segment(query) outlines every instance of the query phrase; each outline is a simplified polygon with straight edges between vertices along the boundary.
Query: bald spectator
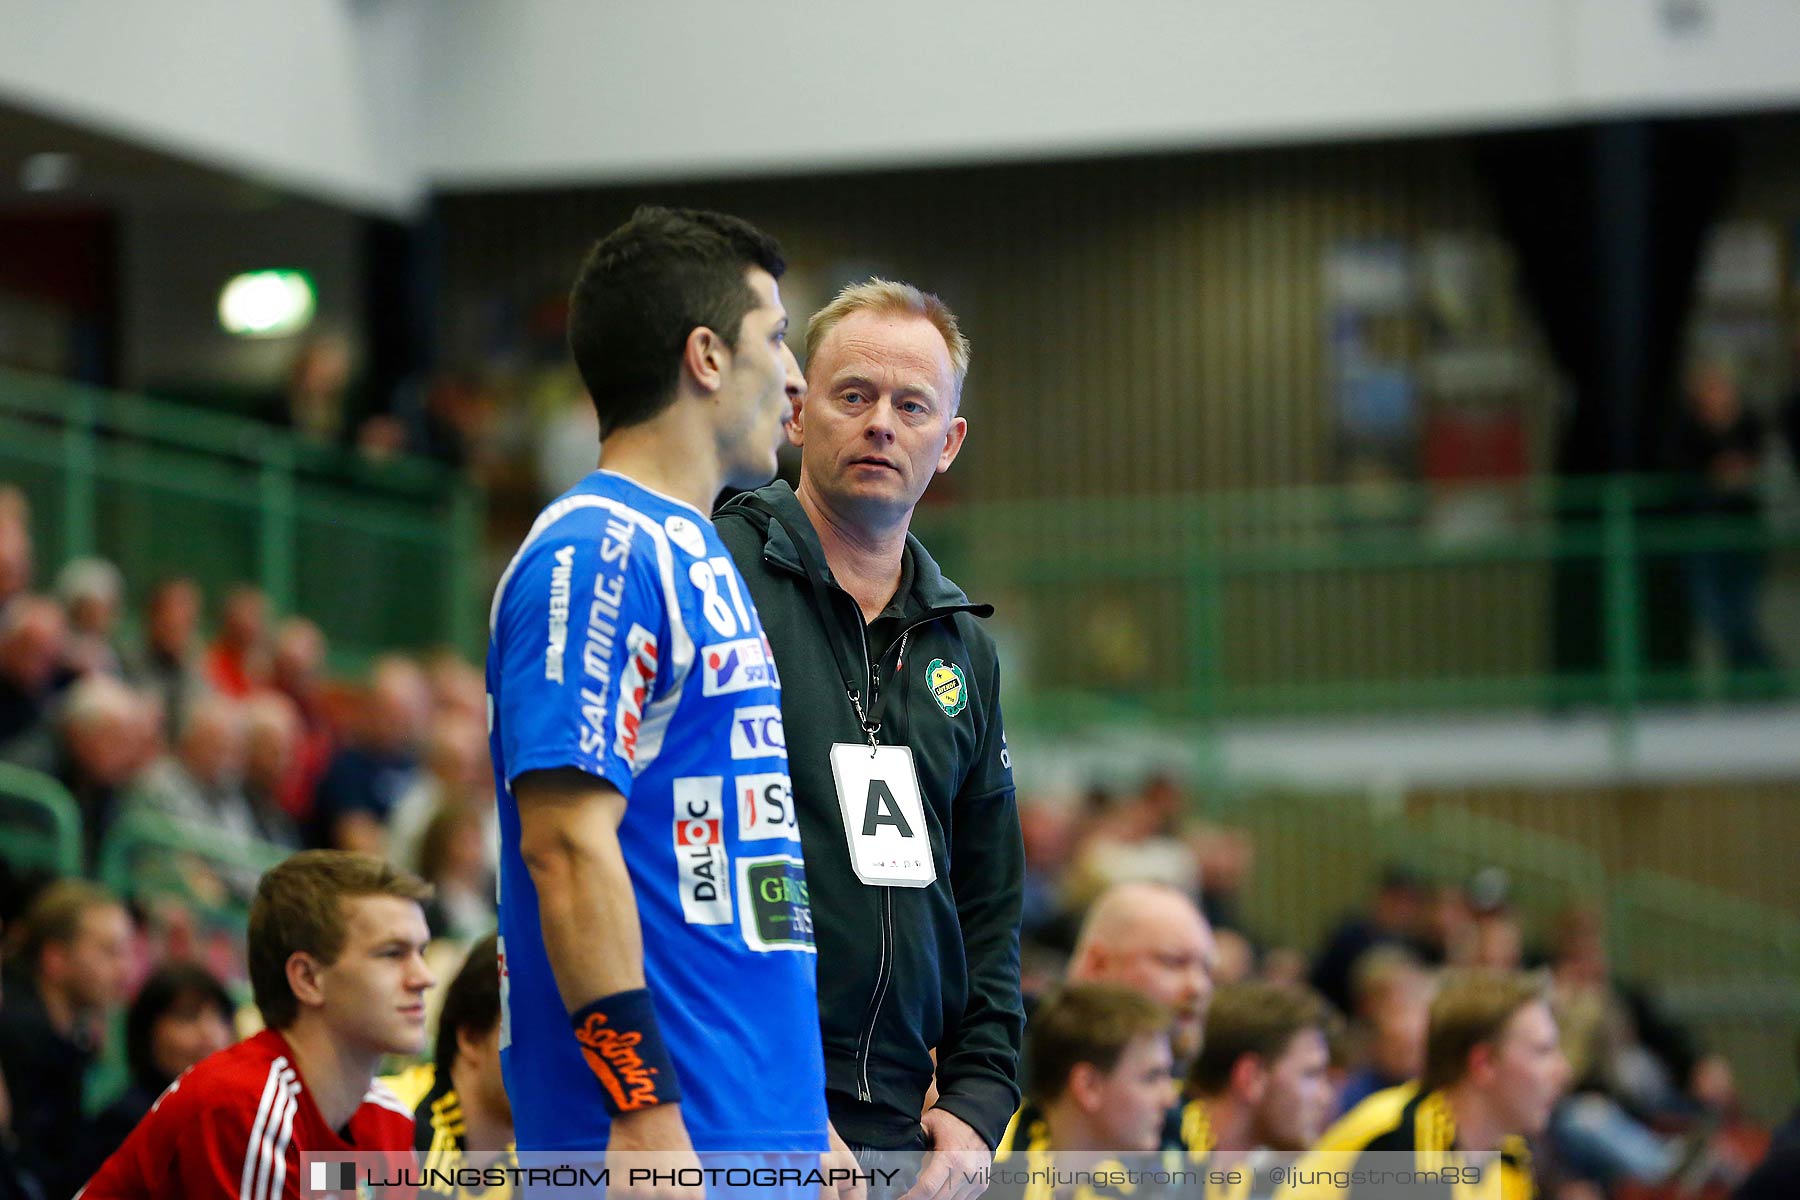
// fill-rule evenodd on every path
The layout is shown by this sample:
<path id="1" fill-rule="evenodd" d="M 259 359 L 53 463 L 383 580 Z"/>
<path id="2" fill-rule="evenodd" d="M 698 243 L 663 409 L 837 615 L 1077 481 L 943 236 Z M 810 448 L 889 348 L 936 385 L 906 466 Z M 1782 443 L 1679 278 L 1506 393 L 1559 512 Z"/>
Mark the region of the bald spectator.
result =
<path id="1" fill-rule="evenodd" d="M 116 566 L 100 557 L 70 560 L 56 576 L 55 593 L 67 616 L 69 634 L 61 663 L 68 674 L 77 676 L 95 672 L 121 675 L 121 662 L 115 642 L 123 600 L 123 580 Z"/>
<path id="2" fill-rule="evenodd" d="M 380 659 L 374 666 L 359 738 L 336 755 L 320 786 L 319 813 L 322 834 L 330 846 L 383 855 L 386 848 L 386 823 L 403 794 L 418 781 L 419 755 L 429 715 L 430 694 L 424 674 L 412 661 L 398 655 Z"/>
<path id="3" fill-rule="evenodd" d="M 229 590 L 221 609 L 218 635 L 204 657 L 203 672 L 208 684 L 217 691 L 234 698 L 245 698 L 268 674 L 267 628 L 268 600 L 261 591 L 247 584 L 238 584 Z"/>
<path id="4" fill-rule="evenodd" d="M 51 599 L 34 595 L 17 596 L 0 611 L 0 744 L 11 742 L 41 726 L 47 718 L 67 637 L 67 624 L 60 607 Z"/>
<path id="5" fill-rule="evenodd" d="M 91 1127 L 83 1112 L 83 1087 L 108 1019 L 121 1010 L 127 998 L 131 923 L 124 907 L 106 891 L 83 881 L 65 880 L 50 885 L 35 901 L 26 915 L 17 972 L 5 981 L 5 1005 L 0 1010 L 0 1070 L 13 1086 L 14 1122 L 22 1165 L 36 1177 L 47 1197 L 70 1197 L 100 1164 L 89 1159 Z"/>
<path id="6" fill-rule="evenodd" d="M 27 592 L 33 577 L 33 543 L 30 530 L 30 514 L 29 505 L 22 491 L 11 485 L 0 486 L 0 608 L 12 599 Z"/>
<path id="7" fill-rule="evenodd" d="M 172 577 L 154 585 L 146 602 L 144 642 L 138 654 L 129 664 L 128 678 L 156 701 L 161 711 L 163 736 L 172 741 L 189 703 L 207 689 L 197 666 L 198 646 L 197 636 L 202 602 L 200 590 L 192 580 Z"/>
<path id="8" fill-rule="evenodd" d="M 1083 925 L 1068 971 L 1069 982 L 1108 982 L 1130 987 L 1169 1009 L 1174 1018 L 1170 1043 L 1178 1073 L 1184 1072 L 1200 1050 L 1206 1012 L 1213 993 L 1217 951 L 1212 930 L 1194 902 L 1183 892 L 1160 883 L 1123 883 L 1109 888 L 1095 901 Z"/>
<path id="9" fill-rule="evenodd" d="M 145 699 L 128 686 L 108 676 L 94 674 L 70 686 L 53 727 L 30 733 L 0 749 L 0 761 L 10 761 L 56 778 L 73 796 L 81 813 L 86 861 L 94 863 L 100 842 L 117 813 L 129 787 L 155 754 L 156 736 Z"/>

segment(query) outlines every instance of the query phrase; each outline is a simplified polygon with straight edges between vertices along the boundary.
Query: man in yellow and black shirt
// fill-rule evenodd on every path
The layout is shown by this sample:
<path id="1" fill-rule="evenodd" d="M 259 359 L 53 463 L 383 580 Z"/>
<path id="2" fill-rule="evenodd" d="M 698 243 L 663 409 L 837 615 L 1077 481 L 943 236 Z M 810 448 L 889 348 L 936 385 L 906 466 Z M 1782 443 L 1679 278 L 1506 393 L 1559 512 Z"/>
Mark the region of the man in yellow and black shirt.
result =
<path id="1" fill-rule="evenodd" d="M 500 1061 L 500 989 L 497 938 L 492 934 L 476 943 L 446 993 L 438 1027 L 433 1065 L 418 1066 L 385 1080 L 407 1106 L 415 1109 L 415 1145 L 426 1182 L 418 1198 L 454 1197 L 460 1200 L 511 1200 L 512 1186 L 506 1178 L 490 1173 L 483 1179 L 467 1174 L 460 1183 L 452 1183 L 450 1174 L 467 1168 L 516 1167 L 511 1107 L 502 1080 Z"/>
<path id="2" fill-rule="evenodd" d="M 1025 1103 L 1008 1125 L 995 1152 L 993 1182 L 986 1195 L 997 1200 L 1049 1200 L 1053 1189 L 1048 1171 L 1090 1173 L 1096 1181 L 1056 1193 L 1077 1200 L 1111 1196 L 1142 1198 L 1145 1190 L 1123 1179 L 1124 1167 L 1117 1153 L 1150 1154 L 1157 1150 L 1164 1115 L 1174 1099 L 1169 1010 L 1135 991 L 1112 983 L 1070 984 L 1037 1005 L 1026 1034 L 1030 1087 Z"/>
<path id="3" fill-rule="evenodd" d="M 1207 1200 L 1242 1200 L 1269 1192 L 1271 1180 L 1256 1178 L 1261 1151 L 1301 1152 L 1316 1143 L 1332 1109 L 1333 1091 L 1329 1075 L 1328 1011 L 1321 999 L 1309 991 L 1263 983 L 1242 983 L 1221 988 L 1214 996 L 1206 1020 L 1203 1047 L 1189 1074 L 1182 1104 L 1171 1113 L 1164 1127 L 1163 1144 L 1171 1163 L 1193 1170 L 1206 1166 L 1230 1170 L 1234 1182 L 1208 1181 Z"/>
<path id="4" fill-rule="evenodd" d="M 1470 970 L 1447 975 L 1430 1009 L 1425 1075 L 1419 1082 L 1376 1093 L 1345 1115 L 1294 1170 L 1302 1182 L 1283 1194 L 1297 1200 L 1436 1197 L 1452 1200 L 1536 1200 L 1537 1193 L 1526 1139 L 1541 1134 L 1570 1077 L 1541 978 L 1517 972 Z M 1348 1171 L 1359 1167 L 1456 1174 L 1457 1180 L 1427 1185 L 1341 1187 L 1317 1180 L 1316 1172 Z M 1471 1182 L 1467 1153 L 1497 1151 L 1500 1163 Z M 1384 1161 L 1368 1157 L 1384 1151 L 1405 1155 Z"/>

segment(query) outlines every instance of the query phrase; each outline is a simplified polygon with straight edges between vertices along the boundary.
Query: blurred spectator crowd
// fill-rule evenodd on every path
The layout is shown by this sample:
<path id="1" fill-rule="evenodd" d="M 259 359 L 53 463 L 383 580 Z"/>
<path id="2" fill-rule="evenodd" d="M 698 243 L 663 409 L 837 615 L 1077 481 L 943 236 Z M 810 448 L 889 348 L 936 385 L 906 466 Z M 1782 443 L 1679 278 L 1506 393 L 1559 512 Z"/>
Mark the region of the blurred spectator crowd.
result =
<path id="1" fill-rule="evenodd" d="M 1314 947 L 1263 940 L 1246 920 L 1242 900 L 1256 863 L 1254 840 L 1243 831 L 1198 821 L 1175 779 L 1157 774 L 1123 793 L 1094 788 L 1076 803 L 1020 802 L 1027 861 L 1022 959 L 1027 996 L 1052 993 L 1065 984 L 1105 982 L 1127 985 L 1166 1007 L 1177 1018 L 1172 1042 L 1178 1079 L 1206 1040 L 1213 997 L 1249 986 L 1324 998 L 1330 1015 L 1330 1105 L 1325 1117 L 1341 1115 L 1378 1091 L 1419 1079 L 1425 1069 L 1428 1017 L 1439 979 L 1458 969 L 1541 973 L 1556 1020 L 1569 1081 L 1536 1157 L 1550 1197 L 1573 1200 L 1606 1196 L 1639 1199 L 1728 1196 L 1764 1156 L 1771 1135 L 1744 1112 L 1730 1063 L 1665 1014 L 1650 990 L 1618 975 L 1608 957 L 1603 915 L 1597 907 L 1571 906 L 1543 930 L 1528 930 L 1508 874 L 1490 867 L 1467 879 L 1431 879 L 1401 864 L 1383 869 L 1363 904 L 1343 914 Z"/>
<path id="2" fill-rule="evenodd" d="M 5 938 L 6 970 L 0 1000 L 0 1198 L 71 1196 L 180 1070 L 234 1039 L 239 1009 L 226 985 L 243 989 L 242 918 L 262 862 L 299 848 L 327 846 L 385 855 L 434 882 L 437 892 L 427 914 L 433 934 L 456 952 L 493 929 L 497 838 L 486 742 L 484 683 L 480 669 L 450 653 L 382 656 L 355 679 L 332 675 L 327 636 L 304 616 L 272 613 L 265 595 L 246 583 L 211 597 L 185 576 L 128 582 L 112 564 L 96 557 L 68 562 L 50 578 L 38 578 L 26 498 L 16 489 L 0 485 L 0 762 L 47 775 L 65 788 L 79 813 L 81 874 L 63 879 L 0 855 L 0 935 Z M 147 894 L 105 872 L 109 847 L 147 825 L 160 831 L 156 854 L 181 885 L 167 897 Z M 116 1068 L 99 1112 L 89 1075 L 110 1044 Z M 241 926 L 212 931 L 205 914 L 234 911 Z"/>
<path id="3" fill-rule="evenodd" d="M 172 575 L 141 588 L 102 559 L 78 559 L 39 579 L 24 496 L 0 486 L 0 760 L 57 779 L 80 811 L 82 877 L 57 879 L 4 865 L 0 901 L 8 963 L 0 1006 L 0 1198 L 70 1196 L 180 1070 L 237 1037 L 243 1016 L 226 984 L 242 984 L 242 959 L 211 951 L 191 910 L 147 896 L 103 871 L 108 846 L 145 820 L 208 852 L 172 856 L 189 900 L 224 908 L 245 903 L 255 882 L 254 854 L 328 845 L 386 856 L 433 882 L 432 934 L 460 949 L 493 929 L 497 843 L 481 671 L 450 653 L 381 656 L 355 679 L 334 676 L 326 636 L 304 616 L 273 613 L 264 594 L 244 583 L 210 597 L 190 579 Z M 1527 930 L 1502 872 L 1432 881 L 1396 865 L 1316 946 L 1281 945 L 1260 938 L 1243 911 L 1257 848 L 1245 831 L 1198 822 L 1177 780 L 1157 775 L 1127 793 L 1095 789 L 1073 805 L 1021 800 L 1027 866 L 1022 963 L 1028 997 L 1074 982 L 1111 982 L 1138 990 L 1174 1013 L 1177 1071 L 1198 1056 L 1215 993 L 1251 985 L 1321 995 L 1331 1008 L 1329 1110 L 1298 1123 L 1308 1127 L 1422 1071 L 1434 981 L 1449 967 L 1545 971 L 1571 1083 L 1552 1120 L 1542 1159 L 1558 1200 L 1724 1196 L 1756 1163 L 1770 1139 L 1741 1109 L 1730 1065 L 1661 1013 L 1651 994 L 1614 973 L 1598 912 L 1571 908 L 1547 930 Z M 120 1073 L 97 1105 L 88 1069 L 102 1060 L 110 1029 Z"/>

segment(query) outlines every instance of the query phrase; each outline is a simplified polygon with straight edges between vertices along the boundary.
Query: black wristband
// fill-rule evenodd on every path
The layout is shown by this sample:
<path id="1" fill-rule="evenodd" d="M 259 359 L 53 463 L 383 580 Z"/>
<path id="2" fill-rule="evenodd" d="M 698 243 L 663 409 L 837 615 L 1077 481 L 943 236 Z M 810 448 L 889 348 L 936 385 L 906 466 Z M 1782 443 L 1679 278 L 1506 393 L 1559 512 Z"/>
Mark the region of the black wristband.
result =
<path id="1" fill-rule="evenodd" d="M 680 1095 L 676 1073 L 660 1034 L 649 990 L 641 988 L 601 997 L 572 1015 L 571 1023 L 587 1063 L 601 1083 L 605 1103 L 612 1117 L 661 1105 L 679 1103 Z"/>

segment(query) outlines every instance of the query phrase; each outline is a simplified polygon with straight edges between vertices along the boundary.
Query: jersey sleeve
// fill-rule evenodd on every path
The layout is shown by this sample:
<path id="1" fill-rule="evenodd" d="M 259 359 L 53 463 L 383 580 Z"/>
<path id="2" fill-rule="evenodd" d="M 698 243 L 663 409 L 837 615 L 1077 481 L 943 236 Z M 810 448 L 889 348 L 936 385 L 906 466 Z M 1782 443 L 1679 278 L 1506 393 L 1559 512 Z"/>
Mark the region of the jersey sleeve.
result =
<path id="1" fill-rule="evenodd" d="M 636 770 L 638 739 L 647 708 L 666 689 L 669 616 L 653 543 L 624 518 L 608 513 L 566 519 L 552 526 L 524 549 L 499 601 L 493 634 L 497 668 L 496 713 L 508 784 L 530 771 L 573 767 L 604 780 L 629 799 Z"/>

